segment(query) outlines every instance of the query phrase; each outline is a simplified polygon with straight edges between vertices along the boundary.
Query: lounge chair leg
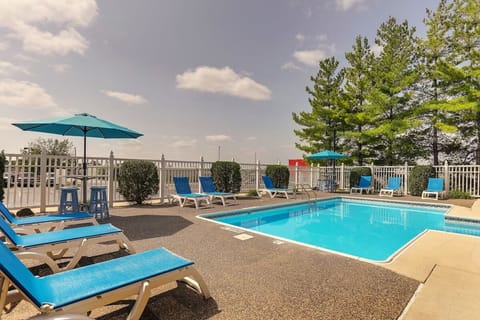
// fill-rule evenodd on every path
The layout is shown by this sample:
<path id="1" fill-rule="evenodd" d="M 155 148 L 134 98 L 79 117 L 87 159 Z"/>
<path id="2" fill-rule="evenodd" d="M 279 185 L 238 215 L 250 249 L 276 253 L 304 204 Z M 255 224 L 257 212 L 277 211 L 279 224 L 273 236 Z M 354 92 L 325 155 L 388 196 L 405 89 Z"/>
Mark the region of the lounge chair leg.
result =
<path id="1" fill-rule="evenodd" d="M 191 273 L 191 277 L 185 277 L 179 281 L 186 283 L 188 285 L 200 294 L 203 295 L 204 299 L 208 299 L 211 296 L 208 288 L 202 277 L 196 269 L 192 268 L 188 271 Z"/>
<path id="2" fill-rule="evenodd" d="M 136 301 L 132 309 L 127 318 L 127 320 L 138 320 L 142 314 L 146 306 L 151 294 L 150 283 L 147 281 L 143 282 L 142 287 L 136 299 Z"/>

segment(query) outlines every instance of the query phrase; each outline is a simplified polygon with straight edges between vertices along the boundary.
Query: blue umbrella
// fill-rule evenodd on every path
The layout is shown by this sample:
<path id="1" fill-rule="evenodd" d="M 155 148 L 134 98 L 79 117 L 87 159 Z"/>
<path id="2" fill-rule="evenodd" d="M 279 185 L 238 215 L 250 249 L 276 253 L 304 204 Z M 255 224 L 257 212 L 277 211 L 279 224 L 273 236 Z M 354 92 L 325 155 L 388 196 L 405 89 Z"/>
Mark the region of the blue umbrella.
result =
<path id="1" fill-rule="evenodd" d="M 86 166 L 86 138 L 88 137 L 109 139 L 126 138 L 130 138 L 134 139 L 144 135 L 132 130 L 101 119 L 87 113 L 80 113 L 73 116 L 25 122 L 17 123 L 12 124 L 25 131 L 31 131 L 55 134 L 67 136 L 83 136 L 84 140 L 83 169 L 83 202 L 86 203 Z"/>
<path id="2" fill-rule="evenodd" d="M 335 187 L 336 183 L 335 174 L 335 160 L 347 157 L 346 155 L 341 154 L 334 151 L 326 150 L 307 156 L 306 158 L 313 160 L 333 160 L 333 175 L 332 180 L 333 182 L 331 188 L 332 188 L 331 192 Z"/>
<path id="3" fill-rule="evenodd" d="M 344 158 L 348 156 L 332 151 L 328 150 L 326 150 L 307 156 L 306 158 L 313 160 L 334 160 Z"/>

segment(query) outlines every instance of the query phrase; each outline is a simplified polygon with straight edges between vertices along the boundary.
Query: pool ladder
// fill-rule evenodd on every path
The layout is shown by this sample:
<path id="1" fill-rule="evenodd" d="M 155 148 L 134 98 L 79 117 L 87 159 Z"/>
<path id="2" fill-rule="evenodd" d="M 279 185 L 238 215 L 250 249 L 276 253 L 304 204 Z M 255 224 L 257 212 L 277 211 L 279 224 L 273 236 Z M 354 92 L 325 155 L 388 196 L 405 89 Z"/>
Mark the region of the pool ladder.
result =
<path id="1" fill-rule="evenodd" d="M 296 187 L 298 190 L 303 192 L 307 197 L 308 201 L 315 201 L 316 197 L 317 199 L 317 194 L 315 190 L 308 184 L 297 184 Z M 313 200 L 312 197 L 310 195 L 310 193 L 311 191 L 313 195 Z"/>

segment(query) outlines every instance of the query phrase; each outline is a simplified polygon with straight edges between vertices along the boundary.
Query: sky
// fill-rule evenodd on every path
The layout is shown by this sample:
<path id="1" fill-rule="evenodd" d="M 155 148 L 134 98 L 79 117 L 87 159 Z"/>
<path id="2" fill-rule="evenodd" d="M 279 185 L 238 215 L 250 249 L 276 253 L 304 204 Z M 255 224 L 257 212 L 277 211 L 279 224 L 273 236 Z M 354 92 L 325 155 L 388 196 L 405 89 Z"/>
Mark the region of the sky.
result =
<path id="1" fill-rule="evenodd" d="M 343 64 L 345 52 L 350 51 L 357 35 L 367 36 L 375 52 L 382 49 L 373 45 L 376 29 L 391 16 L 417 27 L 417 36 L 425 35 L 423 20 L 426 8 L 435 9 L 439 0 L 163 0 L 14 0 L 0 0 L 0 148 L 7 153 L 17 153 L 37 138 L 65 139 L 61 136 L 21 131 L 10 123 L 65 116 L 85 112 L 145 134 L 138 139 L 122 140 L 88 139 L 87 155 L 105 157 L 113 151 L 116 157 L 127 158 L 160 159 L 163 153 L 168 160 L 198 160 L 202 157 L 207 161 L 228 160 L 249 163 L 259 160 L 263 163 L 283 163 L 304 156 L 294 145 L 298 140 L 293 131 L 297 127 L 292 118 L 292 112 L 311 111 L 305 88 L 311 85 L 310 77 L 317 73 L 319 60 L 333 55 Z M 83 155 L 82 138 L 66 137 L 74 143 L 76 155 Z"/>

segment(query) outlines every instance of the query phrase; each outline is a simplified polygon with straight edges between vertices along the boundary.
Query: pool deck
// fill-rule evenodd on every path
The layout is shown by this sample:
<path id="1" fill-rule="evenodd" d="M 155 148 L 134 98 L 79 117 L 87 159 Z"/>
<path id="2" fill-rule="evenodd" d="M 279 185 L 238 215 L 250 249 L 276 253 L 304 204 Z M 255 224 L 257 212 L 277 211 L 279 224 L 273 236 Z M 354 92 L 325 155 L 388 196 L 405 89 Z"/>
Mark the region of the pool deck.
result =
<path id="1" fill-rule="evenodd" d="M 285 203 L 286 199 L 241 199 L 225 208 L 220 205 L 196 210 L 191 207 L 180 208 L 176 206 L 158 205 L 131 206 L 112 209 L 110 222 L 123 229 L 138 251 L 164 246 L 174 252 L 194 261 L 210 289 L 213 298 L 205 301 L 184 286 L 152 297 L 141 319 L 379 319 L 443 319 L 478 319 L 480 308 L 477 302 L 480 291 L 480 238 L 429 231 L 422 236 L 412 245 L 395 257 L 390 263 L 374 264 L 286 242 L 278 242 L 271 238 L 233 229 L 229 230 L 218 224 L 198 219 L 195 215 L 256 206 Z M 456 205 L 449 213 L 463 217 L 480 219 L 480 205 L 472 200 L 441 200 L 435 203 L 448 203 Z M 131 300 L 94 310 L 90 316 L 100 319 L 124 319 Z M 2 319 L 25 319 L 37 313 L 27 302 L 21 302 L 9 313 L 2 315 Z M 118 256 L 109 252 L 116 250 L 114 245 L 99 245 L 90 257 L 81 262 L 87 264 Z M 416 197 L 395 197 L 394 200 L 423 201 Z M 247 240 L 236 239 L 239 234 L 247 234 L 253 237 Z M 364 198 L 377 198 L 363 195 Z M 330 194 L 318 194 L 322 197 Z"/>

